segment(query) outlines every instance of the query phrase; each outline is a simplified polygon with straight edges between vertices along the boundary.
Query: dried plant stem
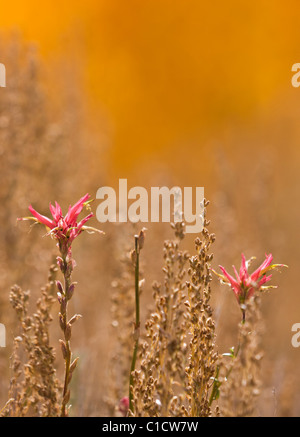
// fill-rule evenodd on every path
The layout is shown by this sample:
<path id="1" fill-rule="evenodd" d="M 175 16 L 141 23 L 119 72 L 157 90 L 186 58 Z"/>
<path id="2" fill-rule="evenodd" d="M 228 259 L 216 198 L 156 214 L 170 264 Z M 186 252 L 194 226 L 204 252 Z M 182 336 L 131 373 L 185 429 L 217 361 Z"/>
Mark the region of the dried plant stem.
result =
<path id="1" fill-rule="evenodd" d="M 185 369 L 189 353 L 187 345 L 185 309 L 186 293 L 185 273 L 189 255 L 186 251 L 181 251 L 179 243 L 184 237 L 184 223 L 170 224 L 175 231 L 176 240 L 165 241 L 163 253 L 164 264 L 163 268 L 164 278 L 164 284 L 153 283 L 153 296 L 155 305 L 145 322 L 145 341 L 141 342 L 139 356 L 141 360 L 139 370 L 134 371 L 134 416 L 139 417 L 180 417 L 184 412 L 185 407 L 183 397 L 186 378 Z"/>
<path id="2" fill-rule="evenodd" d="M 191 417 L 208 417 L 212 415 L 211 404 L 215 398 L 216 392 L 217 377 L 216 368 L 218 364 L 218 353 L 216 352 L 215 337 L 215 323 L 213 317 L 213 310 L 210 304 L 211 292 L 211 288 L 210 283 L 212 279 L 210 265 L 214 255 L 210 253 L 211 247 L 215 240 L 215 235 L 209 233 L 207 228 L 210 222 L 205 218 L 206 214 L 206 208 L 209 202 L 204 199 L 204 226 L 200 237 L 196 238 L 195 243 L 197 254 L 193 256 L 189 259 L 190 267 L 188 272 L 191 280 L 187 282 L 188 298 L 186 305 L 188 312 L 188 325 L 191 336 L 189 362 L 186 368 L 187 384 L 187 398 L 188 404 L 187 415 Z M 213 388 L 214 393 L 210 392 Z M 214 383 L 211 382 L 213 378 Z"/>
<path id="3" fill-rule="evenodd" d="M 135 236 L 135 249 L 136 255 L 135 274 L 135 301 L 136 317 L 136 321 L 135 326 L 136 324 L 136 329 L 139 328 L 140 322 L 140 311 L 139 292 L 139 250 L 140 252 L 139 244 L 139 240 L 138 236 Z"/>
<path id="4" fill-rule="evenodd" d="M 23 417 L 29 415 L 33 415 L 41 417 L 58 417 L 60 410 L 59 394 L 61 390 L 61 385 L 56 377 L 55 362 L 55 352 L 50 343 L 50 326 L 52 321 L 51 308 L 54 303 L 55 281 L 57 269 L 56 265 L 51 265 L 47 283 L 41 290 L 41 296 L 37 299 L 35 311 L 30 315 L 30 292 L 22 290 L 19 286 L 15 285 L 11 288 L 10 301 L 16 313 L 20 327 L 19 334 L 14 339 L 13 349 L 11 359 L 12 376 L 10 382 L 9 396 L 10 400 L 0 412 L 0 416 L 10 416 Z"/>
<path id="5" fill-rule="evenodd" d="M 63 274 L 64 278 L 64 286 L 57 280 L 58 294 L 58 298 L 60 305 L 60 309 L 59 318 L 60 326 L 64 334 L 64 340 L 60 340 L 62 352 L 65 363 L 65 370 L 63 394 L 61 409 L 61 417 L 65 417 L 68 416 L 67 407 L 70 397 L 69 385 L 71 381 L 73 371 L 75 370 L 78 358 L 76 358 L 71 364 L 72 355 L 70 342 L 71 334 L 71 326 L 77 319 L 81 317 L 80 315 L 74 315 L 68 322 L 68 303 L 74 293 L 75 284 L 70 281 L 75 263 L 72 257 L 70 247 L 67 251 L 61 248 L 61 257 L 58 257 L 58 263 Z"/>
<path id="6" fill-rule="evenodd" d="M 140 322 L 140 311 L 139 288 L 139 254 L 140 250 L 139 241 L 139 236 L 135 235 L 135 248 L 134 252 L 135 270 L 135 311 L 136 315 L 135 324 L 134 334 L 135 342 L 132 359 L 130 372 L 129 391 L 129 408 L 132 413 L 134 411 L 133 402 L 133 393 L 132 389 L 133 383 L 133 373 L 135 369 L 138 349 L 139 344 Z"/>
<path id="7" fill-rule="evenodd" d="M 135 369 L 136 362 L 138 349 L 139 341 L 139 337 L 138 337 L 135 342 L 135 343 L 132 360 L 130 373 L 130 377 L 129 396 L 129 408 L 132 413 L 134 411 L 133 402 L 133 394 L 132 390 L 133 382 L 133 373 Z"/>
<path id="8" fill-rule="evenodd" d="M 63 399 L 61 411 L 61 415 L 63 416 L 67 415 L 65 413 L 66 403 L 68 402 L 67 398 L 68 386 L 69 373 L 70 367 L 71 355 L 70 342 L 68 338 L 68 336 L 66 332 L 67 322 L 67 304 L 68 300 L 66 296 L 66 305 L 64 306 L 64 310 L 62 314 L 64 327 L 64 336 L 66 341 L 65 343 L 66 347 L 65 366 L 65 377 L 64 382 Z M 69 277 L 66 273 L 64 276 L 65 284 L 65 290 L 69 290 Z M 66 262 L 64 259 L 64 263 L 66 264 Z"/>
<path id="9" fill-rule="evenodd" d="M 260 364 L 263 354 L 261 348 L 261 330 L 260 295 L 254 295 L 247 303 L 247 318 L 245 322 L 239 322 L 239 339 L 237 353 L 228 354 L 234 360 L 229 367 L 225 365 L 226 374 L 224 378 L 224 386 L 221 393 L 222 398 L 221 411 L 223 416 L 246 417 L 252 416 L 256 414 L 257 400 L 260 393 L 261 384 L 260 373 Z"/>
<path id="10" fill-rule="evenodd" d="M 2 415 L 9 406 L 9 405 L 15 401 L 15 399 L 14 398 L 10 398 L 5 404 L 4 406 L 0 411 L 0 417 L 2 417 Z"/>

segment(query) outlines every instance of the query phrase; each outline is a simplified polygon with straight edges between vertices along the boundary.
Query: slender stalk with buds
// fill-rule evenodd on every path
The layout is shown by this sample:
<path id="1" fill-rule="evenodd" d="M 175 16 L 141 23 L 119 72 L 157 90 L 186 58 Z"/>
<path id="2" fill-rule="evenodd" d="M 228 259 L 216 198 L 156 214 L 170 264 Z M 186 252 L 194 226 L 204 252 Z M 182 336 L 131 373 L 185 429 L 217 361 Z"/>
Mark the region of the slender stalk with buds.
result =
<path id="1" fill-rule="evenodd" d="M 89 200 L 90 195 L 86 194 L 79 201 L 69 208 L 67 213 L 64 217 L 60 206 L 56 201 L 54 206 L 50 203 L 50 210 L 52 219 L 38 213 L 30 204 L 29 209 L 33 217 L 26 217 L 18 220 L 32 220 L 38 223 L 44 224 L 48 230 L 48 234 L 56 239 L 60 254 L 57 258 L 57 262 L 64 279 L 63 284 L 59 281 L 56 282 L 58 291 L 57 295 L 60 306 L 59 319 L 60 326 L 64 335 L 64 340 L 60 340 L 61 348 L 65 364 L 64 384 L 60 416 L 64 417 L 68 415 L 67 405 L 70 398 L 70 391 L 69 386 L 72 376 L 77 364 L 78 358 L 72 360 L 72 356 L 70 343 L 72 326 L 81 316 L 77 314 L 68 320 L 68 303 L 72 297 L 74 292 L 75 286 L 71 279 L 73 270 L 76 264 L 72 256 L 71 248 L 73 240 L 85 230 L 92 232 L 102 232 L 96 229 L 84 225 L 94 214 L 90 213 L 77 224 L 77 219 L 84 206 L 89 207 Z"/>
<path id="2" fill-rule="evenodd" d="M 133 400 L 133 373 L 135 370 L 137 356 L 139 344 L 140 330 L 140 301 L 139 297 L 140 293 L 139 286 L 139 260 L 140 250 L 143 248 L 145 235 L 145 231 L 143 228 L 138 235 L 135 235 L 135 248 L 132 253 L 132 258 L 135 268 L 135 314 L 134 337 L 135 341 L 131 365 L 129 383 L 129 409 L 132 413 L 134 411 Z"/>
<path id="3" fill-rule="evenodd" d="M 82 316 L 78 314 L 74 315 L 69 321 L 67 311 L 69 302 L 73 295 L 75 287 L 75 283 L 72 283 L 71 278 L 75 263 L 73 259 L 72 260 L 71 250 L 66 254 L 62 248 L 61 253 L 61 257 L 58 257 L 58 264 L 64 277 L 64 285 L 59 281 L 57 281 L 58 295 L 58 300 L 60 304 L 59 323 L 64 335 L 64 340 L 60 340 L 63 357 L 65 361 L 65 372 L 63 394 L 63 398 L 61 408 L 61 417 L 67 416 L 66 406 L 70 398 L 70 393 L 69 386 L 72 376 L 77 364 L 78 358 L 75 358 L 72 362 L 72 355 L 70 343 L 72 328 L 72 324 Z"/>

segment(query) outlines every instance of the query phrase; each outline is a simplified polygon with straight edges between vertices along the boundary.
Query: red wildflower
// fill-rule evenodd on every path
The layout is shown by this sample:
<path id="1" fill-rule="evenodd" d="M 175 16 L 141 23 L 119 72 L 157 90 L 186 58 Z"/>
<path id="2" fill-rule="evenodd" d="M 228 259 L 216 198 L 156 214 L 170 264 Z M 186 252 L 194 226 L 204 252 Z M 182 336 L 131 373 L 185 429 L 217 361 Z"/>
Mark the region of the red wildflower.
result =
<path id="1" fill-rule="evenodd" d="M 242 260 L 240 269 L 238 273 L 234 265 L 233 267 L 236 278 L 230 275 L 223 266 L 219 266 L 224 275 L 222 275 L 213 271 L 221 280 L 224 283 L 230 286 L 234 292 L 238 302 L 242 306 L 247 300 L 253 296 L 256 291 L 261 291 L 272 288 L 277 288 L 277 286 L 264 286 L 265 283 L 271 280 L 272 276 L 271 274 L 267 275 L 266 273 L 270 270 L 280 267 L 286 266 L 282 264 L 271 264 L 273 259 L 272 254 L 266 255 L 265 261 L 251 274 L 249 274 L 248 269 L 250 262 L 254 259 L 253 256 L 250 260 L 246 261 L 244 254 L 242 254 Z M 242 310 L 244 315 L 243 307 Z"/>
<path id="2" fill-rule="evenodd" d="M 39 213 L 30 205 L 29 209 L 33 217 L 26 217 L 17 220 L 33 220 L 38 223 L 44 224 L 49 230 L 49 234 L 54 236 L 58 240 L 59 244 L 70 248 L 72 241 L 84 230 L 102 232 L 94 228 L 84 226 L 87 221 L 93 216 L 93 212 L 89 214 L 78 223 L 77 224 L 77 219 L 84 206 L 88 204 L 89 194 L 88 193 L 72 206 L 69 206 L 69 210 L 65 216 L 62 215 L 62 211 L 60 206 L 56 201 L 54 206 L 50 203 L 49 207 L 52 217 L 51 219 Z"/>

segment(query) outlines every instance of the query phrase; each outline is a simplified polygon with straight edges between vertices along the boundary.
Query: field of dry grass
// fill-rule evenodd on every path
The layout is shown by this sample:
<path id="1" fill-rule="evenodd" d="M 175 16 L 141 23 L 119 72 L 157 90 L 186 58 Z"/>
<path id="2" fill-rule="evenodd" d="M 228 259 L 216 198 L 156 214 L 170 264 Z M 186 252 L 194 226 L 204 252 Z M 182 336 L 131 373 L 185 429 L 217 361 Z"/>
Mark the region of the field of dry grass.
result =
<path id="1" fill-rule="evenodd" d="M 45 228 L 16 219 L 30 215 L 27 207 L 31 204 L 44 215 L 49 216 L 49 203 L 58 202 L 66 214 L 69 206 L 89 192 L 94 200 L 98 187 L 112 184 L 124 175 L 111 174 L 106 125 L 90 119 L 79 77 L 74 74 L 71 81 L 68 68 L 62 64 L 59 81 L 55 85 L 55 96 L 50 95 L 43 63 L 34 49 L 15 36 L 0 42 L 1 55 L 9 77 L 9 87 L 0 89 L 0 322 L 6 326 L 6 347 L 0 349 L 0 410 L 2 416 L 169 416 L 173 417 L 224 416 L 296 416 L 300 415 L 299 378 L 300 350 L 291 346 L 292 324 L 300 322 L 298 278 L 300 208 L 297 203 L 300 131 L 292 95 L 278 97 L 272 113 L 261 113 L 246 126 L 226 131 L 212 139 L 204 149 L 182 144 L 167 151 L 163 159 L 143 156 L 129 176 L 131 186 L 204 186 L 207 200 L 205 228 L 199 235 L 184 233 L 179 224 L 173 227 L 166 223 L 146 223 L 145 242 L 137 238 L 144 224 L 118 223 L 99 223 L 94 216 L 87 224 L 104 231 L 106 235 L 83 233 L 72 242 L 72 256 L 76 262 L 71 280 L 77 283 L 73 296 L 61 303 L 71 284 L 65 267 L 56 263 L 58 254 L 68 263 L 67 252 L 56 246 L 57 239 L 45 236 Z M 239 269 L 242 252 L 248 258 L 257 257 L 249 269 L 253 272 L 271 252 L 275 263 L 289 266 L 272 272 L 271 284 L 279 287 L 262 293 L 256 289 L 254 297 L 246 301 L 246 321 L 242 324 L 242 312 L 232 289 L 221 283 L 213 271 L 220 273 L 219 264 L 233 275 L 232 264 Z M 83 316 L 72 324 L 72 338 L 68 321 L 75 313 Z M 97 203 L 96 199 L 90 206 L 95 215 Z M 139 298 L 139 315 L 137 319 L 137 294 Z"/>

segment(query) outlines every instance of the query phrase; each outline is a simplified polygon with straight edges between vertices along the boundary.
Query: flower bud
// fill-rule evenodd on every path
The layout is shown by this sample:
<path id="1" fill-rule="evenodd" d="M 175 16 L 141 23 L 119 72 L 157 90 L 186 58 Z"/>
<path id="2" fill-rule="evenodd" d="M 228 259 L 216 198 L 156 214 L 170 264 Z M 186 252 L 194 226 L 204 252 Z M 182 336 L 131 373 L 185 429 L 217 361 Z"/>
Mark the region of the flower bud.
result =
<path id="1" fill-rule="evenodd" d="M 56 281 L 56 285 L 58 289 L 61 294 L 64 294 L 63 287 L 62 283 L 58 280 Z"/>
<path id="2" fill-rule="evenodd" d="M 68 323 L 65 328 L 64 334 L 65 336 L 66 341 L 69 341 L 71 337 L 71 325 Z"/>
<path id="3" fill-rule="evenodd" d="M 66 326 L 66 322 L 65 322 L 64 318 L 60 312 L 59 315 L 59 321 L 60 327 L 62 330 L 63 331 L 64 331 Z"/>
<path id="4" fill-rule="evenodd" d="M 61 297 L 60 307 L 60 311 L 63 315 L 66 311 L 66 300 L 64 296 Z"/>
<path id="5" fill-rule="evenodd" d="M 57 259 L 57 263 L 62 273 L 64 274 L 65 272 L 66 267 L 64 262 L 62 258 L 58 256 Z"/>
<path id="6" fill-rule="evenodd" d="M 60 292 L 57 292 L 58 303 L 59 302 L 61 304 L 63 296 L 62 295 Z"/>
<path id="7" fill-rule="evenodd" d="M 74 293 L 76 283 L 75 282 L 71 284 L 68 288 L 66 292 L 67 301 L 68 299 L 69 301 L 72 297 Z"/>
<path id="8" fill-rule="evenodd" d="M 65 360 L 67 357 L 67 350 L 66 345 L 64 341 L 60 339 L 59 342 L 60 343 L 63 357 Z"/>
<path id="9" fill-rule="evenodd" d="M 146 228 L 143 228 L 140 232 L 138 238 L 138 244 L 140 251 L 143 248 L 145 239 L 145 234 Z"/>

